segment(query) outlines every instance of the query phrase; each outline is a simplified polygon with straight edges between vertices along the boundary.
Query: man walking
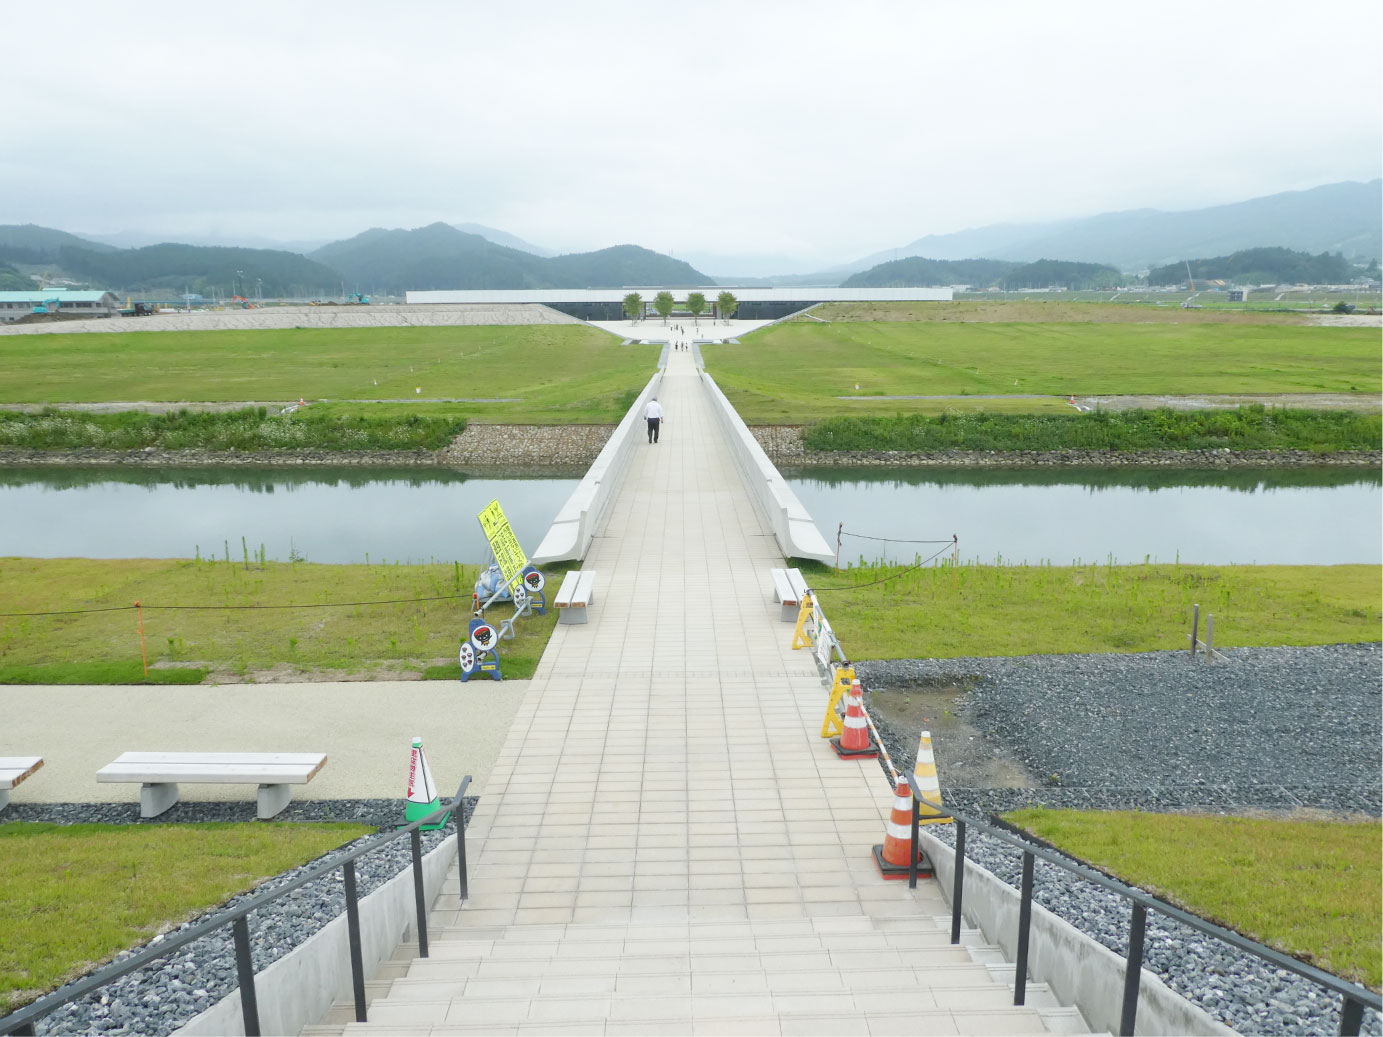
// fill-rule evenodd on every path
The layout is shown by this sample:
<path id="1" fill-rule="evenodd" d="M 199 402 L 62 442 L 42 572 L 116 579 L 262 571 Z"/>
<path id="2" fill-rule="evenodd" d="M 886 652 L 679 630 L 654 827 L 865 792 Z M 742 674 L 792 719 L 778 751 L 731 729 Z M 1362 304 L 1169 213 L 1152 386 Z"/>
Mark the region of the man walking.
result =
<path id="1" fill-rule="evenodd" d="M 655 445 L 658 441 L 661 421 L 663 417 L 663 411 L 655 396 L 646 405 L 645 416 L 647 420 L 648 434 L 648 442 Z"/>

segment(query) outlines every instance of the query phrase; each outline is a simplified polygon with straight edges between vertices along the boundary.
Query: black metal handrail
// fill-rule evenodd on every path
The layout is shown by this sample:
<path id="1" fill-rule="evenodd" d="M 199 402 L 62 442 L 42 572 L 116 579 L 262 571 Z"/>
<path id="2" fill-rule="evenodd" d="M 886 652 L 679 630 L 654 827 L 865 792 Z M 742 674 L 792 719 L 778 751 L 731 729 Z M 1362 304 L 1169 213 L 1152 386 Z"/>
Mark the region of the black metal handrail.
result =
<path id="1" fill-rule="evenodd" d="M 906 776 L 912 796 L 910 889 L 917 887 L 921 807 L 929 807 L 929 816 L 952 819 L 956 825 L 955 869 L 953 878 L 951 944 L 959 944 L 962 921 L 966 831 L 971 824 L 986 835 L 1022 851 L 1020 910 L 1015 967 L 1015 1005 L 1024 1005 L 1035 859 L 1039 858 L 1130 901 L 1132 907 L 1120 1027 L 1122 1037 L 1133 1036 L 1139 995 L 1147 912 L 1156 912 L 1257 957 L 1278 968 L 1290 971 L 1342 997 L 1340 1036 L 1358 1037 L 1365 1007 L 1383 1012 L 1383 997 L 1358 984 L 1353 983 L 1177 907 L 1150 894 L 1079 863 L 1054 850 L 1030 842 L 1013 833 L 948 809 L 924 797 L 913 775 Z"/>
<path id="2" fill-rule="evenodd" d="M 406 835 L 410 836 L 419 955 L 428 958 L 426 903 L 423 881 L 420 827 L 452 812 L 456 818 L 460 896 L 463 902 L 468 896 L 463 797 L 472 779 L 469 774 L 463 778 L 454 800 L 420 819 L 320 863 L 283 886 L 265 892 L 134 953 L 125 960 L 113 963 L 0 1019 L 0 1034 L 33 1037 L 35 1023 L 55 1010 L 206 935 L 231 924 L 246 1037 L 258 1037 L 260 1032 L 247 918 L 251 912 L 341 867 L 343 871 L 356 1021 L 367 1022 L 355 865 L 355 860 Z"/>

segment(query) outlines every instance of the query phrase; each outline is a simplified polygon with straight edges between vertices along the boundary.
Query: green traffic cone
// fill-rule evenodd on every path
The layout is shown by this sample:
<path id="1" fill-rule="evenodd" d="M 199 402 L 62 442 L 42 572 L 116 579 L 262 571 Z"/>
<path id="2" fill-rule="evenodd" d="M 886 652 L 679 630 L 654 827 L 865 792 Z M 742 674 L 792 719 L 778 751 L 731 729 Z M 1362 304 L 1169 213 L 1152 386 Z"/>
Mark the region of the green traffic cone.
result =
<path id="1" fill-rule="evenodd" d="M 422 737 L 414 737 L 412 744 L 405 808 L 405 822 L 411 823 L 440 810 L 441 804 L 422 745 Z M 444 826 L 449 814 L 432 823 L 420 826 L 420 830 L 435 830 Z"/>

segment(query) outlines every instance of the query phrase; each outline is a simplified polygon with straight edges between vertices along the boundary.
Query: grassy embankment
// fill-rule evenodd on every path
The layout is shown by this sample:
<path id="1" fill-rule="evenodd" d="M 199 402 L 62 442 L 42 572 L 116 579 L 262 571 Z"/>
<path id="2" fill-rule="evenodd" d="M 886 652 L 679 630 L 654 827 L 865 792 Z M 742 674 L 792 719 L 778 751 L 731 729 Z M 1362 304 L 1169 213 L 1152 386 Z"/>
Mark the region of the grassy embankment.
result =
<path id="1" fill-rule="evenodd" d="M 0 1014 L 12 1011 L 112 958 L 116 953 L 207 910 L 277 874 L 311 860 L 373 830 L 364 826 L 344 824 L 300 824 L 56 825 L 13 822 L 0 825 L 0 963 Z"/>
<path id="2" fill-rule="evenodd" d="M 0 336 L 0 365 L 8 375 L 0 385 L 0 403 L 119 402 L 142 401 L 211 402 L 323 400 L 346 401 L 406 401 L 315 404 L 308 412 L 397 419 L 400 414 L 510 423 L 614 423 L 656 369 L 655 347 L 623 347 L 609 334 L 577 324 L 420 328 L 313 329 Z M 419 400 L 495 400 L 499 402 L 413 403 Z"/>
<path id="3" fill-rule="evenodd" d="M 1064 566 L 995 566 L 962 564 L 913 570 L 897 565 L 865 565 L 838 572 L 819 566 L 808 578 L 820 585 L 823 607 L 847 652 L 869 659 L 974 657 L 1187 649 L 1191 605 L 1216 616 L 1215 643 L 1219 648 L 1378 642 L 1383 615 L 1383 567 L 1368 565 L 1304 566 L 1100 565 Z M 902 573 L 888 582 L 870 587 L 876 580 Z"/>
<path id="4" fill-rule="evenodd" d="M 1155 814 L 1140 812 L 1084 812 L 1037 809 L 1009 813 L 1005 819 L 1079 858 L 1189 910 L 1344 977 L 1378 988 L 1383 982 L 1379 848 L 1383 827 L 1376 822 L 1358 823 Z"/>
<path id="5" fill-rule="evenodd" d="M 840 416 L 940 413 L 957 408 L 1015 413 L 1054 411 L 1070 414 L 1066 395 L 1155 395 L 1315 393 L 1353 393 L 1370 406 L 1383 386 L 1375 329 L 1310 327 L 1240 322 L 1103 323 L 1019 322 L 961 320 L 784 323 L 750 335 L 739 345 L 714 345 L 701 348 L 709 370 L 748 423 L 809 423 Z M 843 395 L 960 397 L 1037 394 L 1036 399 L 837 399 Z"/>
<path id="6" fill-rule="evenodd" d="M 141 601 L 152 679 L 165 683 L 252 679 L 257 672 L 277 668 L 282 675 L 323 676 L 367 674 L 459 678 L 456 652 L 471 615 L 471 592 L 480 567 L 459 565 L 329 565 L 246 561 L 243 554 L 232 560 L 116 560 L 0 558 L 0 613 L 41 612 L 122 607 Z M 138 618 L 133 609 L 69 615 L 0 618 L 0 683 L 143 683 Z M 498 655 L 505 678 L 530 678 L 555 624 L 555 611 L 518 621 L 514 639 L 501 642 Z M 259 608 L 166 610 L 158 605 L 255 606 Z M 501 604 L 486 614 L 496 624 L 513 610 Z M 380 605 L 316 606 L 366 601 L 395 601 Z M 303 607 L 265 608 L 284 603 Z"/>
<path id="7" fill-rule="evenodd" d="M 1239 309 L 1181 309 L 1181 298 L 1162 297 L 1148 302 L 1109 302 L 1110 292 L 1096 293 L 1069 293 L 1053 298 L 1035 298 L 1031 295 L 1017 295 L 1001 298 L 959 299 L 950 303 L 890 301 L 826 303 L 811 310 L 811 316 L 797 316 L 794 321 L 808 324 L 815 323 L 812 318 L 833 322 L 897 322 L 1064 323 L 1141 323 L 1196 324 L 1213 323 L 1295 325 L 1304 326 L 1312 323 L 1309 316 L 1292 312 Z"/>
<path id="8" fill-rule="evenodd" d="M 1253 405 L 1230 410 L 1184 412 L 1169 409 L 1108 411 L 1063 415 L 1042 414 L 946 413 L 936 416 L 912 414 L 895 417 L 852 417 L 828 419 L 806 430 L 803 446 L 812 451 L 887 451 L 926 452 L 958 449 L 1011 451 L 1095 450 L 1106 451 L 1192 450 L 1227 448 L 1235 450 L 1300 450 L 1321 453 L 1377 450 L 1383 437 L 1383 415 L 1270 408 Z"/>

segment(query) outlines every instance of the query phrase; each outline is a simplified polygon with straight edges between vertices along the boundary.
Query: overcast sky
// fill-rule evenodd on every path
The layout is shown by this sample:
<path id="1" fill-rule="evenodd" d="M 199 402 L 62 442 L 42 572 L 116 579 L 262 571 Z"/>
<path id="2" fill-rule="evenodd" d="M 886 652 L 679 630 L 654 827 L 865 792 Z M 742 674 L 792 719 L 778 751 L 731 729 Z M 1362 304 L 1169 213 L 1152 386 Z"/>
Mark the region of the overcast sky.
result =
<path id="1" fill-rule="evenodd" d="M 793 255 L 806 263 L 845 261 L 922 237 L 1002 221 L 1037 221 L 1139 207 L 1186 209 L 1380 174 L 1383 4 L 1364 2 L 1165 4 L 944 2 L 734 3 L 451 2 L 97 3 L 4 4 L 0 82 L 0 223 L 32 222 L 78 232 L 147 231 L 172 237 L 335 239 L 372 227 L 478 221 L 563 252 L 630 242 L 666 252 Z"/>

